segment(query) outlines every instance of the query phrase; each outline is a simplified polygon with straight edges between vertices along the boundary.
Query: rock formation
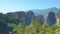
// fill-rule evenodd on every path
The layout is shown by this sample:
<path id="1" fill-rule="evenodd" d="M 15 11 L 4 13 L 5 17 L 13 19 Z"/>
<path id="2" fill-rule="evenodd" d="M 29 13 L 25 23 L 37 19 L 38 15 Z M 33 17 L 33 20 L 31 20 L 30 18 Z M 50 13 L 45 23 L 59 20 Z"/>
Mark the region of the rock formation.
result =
<path id="1" fill-rule="evenodd" d="M 26 13 L 25 22 L 28 26 L 34 18 L 34 13 L 31 11 L 29 11 Z"/>
<path id="2" fill-rule="evenodd" d="M 18 12 L 9 13 L 5 14 L 16 19 L 20 19 L 18 20 L 25 22 L 25 12 L 21 11 L 19 12 Z"/>
<path id="3" fill-rule="evenodd" d="M 60 9 L 59 12 L 57 14 L 57 25 L 60 25 Z"/>
<path id="4" fill-rule="evenodd" d="M 24 23 L 28 25 L 29 24 L 31 23 L 32 19 L 34 19 L 34 15 L 33 11 L 29 11 L 25 13 L 26 12 L 21 11 L 19 12 L 18 12 L 9 13 L 5 14 L 16 19 L 20 19 L 19 20 L 24 22 Z"/>
<path id="5" fill-rule="evenodd" d="M 36 17 L 33 11 L 29 10 L 29 11 L 25 13 L 25 12 L 22 11 L 18 12 L 9 13 L 5 14 L 16 19 L 20 19 L 19 20 L 24 22 L 25 24 L 29 25 L 30 24 L 32 20 L 36 20 L 36 18 L 39 18 L 40 19 L 40 23 L 43 24 L 44 24 L 44 16 L 42 15 L 40 15 Z M 50 26 L 54 24 L 55 22 L 56 24 L 56 17 L 54 12 L 51 11 L 47 14 L 46 23 L 48 23 L 49 26 L 50 24 Z"/>
<path id="6" fill-rule="evenodd" d="M 56 18 L 55 13 L 51 11 L 52 12 L 48 12 L 47 17 L 46 24 L 47 22 L 49 26 L 52 26 L 55 22 L 56 24 Z"/>

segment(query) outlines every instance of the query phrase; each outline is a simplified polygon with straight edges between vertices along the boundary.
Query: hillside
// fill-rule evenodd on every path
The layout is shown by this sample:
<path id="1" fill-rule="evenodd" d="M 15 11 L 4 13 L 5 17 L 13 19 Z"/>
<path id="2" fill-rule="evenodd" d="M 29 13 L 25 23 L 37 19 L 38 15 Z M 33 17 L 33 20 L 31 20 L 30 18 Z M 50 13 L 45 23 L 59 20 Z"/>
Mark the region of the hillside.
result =
<path id="1" fill-rule="evenodd" d="M 5 31 L 9 31 L 11 27 L 7 27 L 9 26 L 8 25 L 10 26 L 12 23 L 13 24 L 17 25 L 19 22 L 19 20 L 17 19 L 15 19 L 11 17 L 5 15 L 1 13 L 0 14 L 0 29 L 3 33 Z M 9 24 L 9 23 L 11 24 L 10 25 Z M 7 32 L 7 33 L 8 33 L 9 32 Z"/>

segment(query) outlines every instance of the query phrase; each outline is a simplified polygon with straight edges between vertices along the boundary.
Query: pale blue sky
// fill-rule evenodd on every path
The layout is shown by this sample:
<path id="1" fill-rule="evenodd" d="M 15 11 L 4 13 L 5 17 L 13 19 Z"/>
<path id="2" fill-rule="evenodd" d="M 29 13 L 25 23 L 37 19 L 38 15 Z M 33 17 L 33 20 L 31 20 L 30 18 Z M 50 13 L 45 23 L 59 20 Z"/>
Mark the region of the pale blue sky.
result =
<path id="1" fill-rule="evenodd" d="M 1 12 L 4 13 L 17 11 L 19 11 L 23 10 L 24 12 L 24 10 L 37 9 L 45 9 L 49 8 L 54 7 L 60 8 L 60 0 L 0 0 L 0 14 Z"/>

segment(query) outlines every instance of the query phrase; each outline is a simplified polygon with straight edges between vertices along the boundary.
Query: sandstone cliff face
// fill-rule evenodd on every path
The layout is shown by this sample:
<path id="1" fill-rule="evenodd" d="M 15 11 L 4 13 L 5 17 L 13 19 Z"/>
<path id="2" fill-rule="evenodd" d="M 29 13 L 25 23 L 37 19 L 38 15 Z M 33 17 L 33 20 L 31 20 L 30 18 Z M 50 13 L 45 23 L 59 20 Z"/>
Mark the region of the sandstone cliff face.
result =
<path id="1" fill-rule="evenodd" d="M 54 12 L 49 12 L 47 15 L 47 17 L 46 24 L 47 22 L 49 26 L 54 25 L 52 24 L 56 23 L 56 17 Z"/>

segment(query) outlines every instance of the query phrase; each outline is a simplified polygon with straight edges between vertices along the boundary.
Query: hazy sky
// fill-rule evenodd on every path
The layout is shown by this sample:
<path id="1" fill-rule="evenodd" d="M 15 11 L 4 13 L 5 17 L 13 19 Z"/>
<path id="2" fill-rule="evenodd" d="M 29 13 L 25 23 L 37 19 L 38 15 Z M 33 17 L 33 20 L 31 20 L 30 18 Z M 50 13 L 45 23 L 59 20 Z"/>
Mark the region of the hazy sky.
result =
<path id="1" fill-rule="evenodd" d="M 37 9 L 45 9 L 49 8 L 54 7 L 60 8 L 60 0 L 0 0 L 0 14 L 1 12 L 4 13 L 11 12 L 24 10 Z"/>

